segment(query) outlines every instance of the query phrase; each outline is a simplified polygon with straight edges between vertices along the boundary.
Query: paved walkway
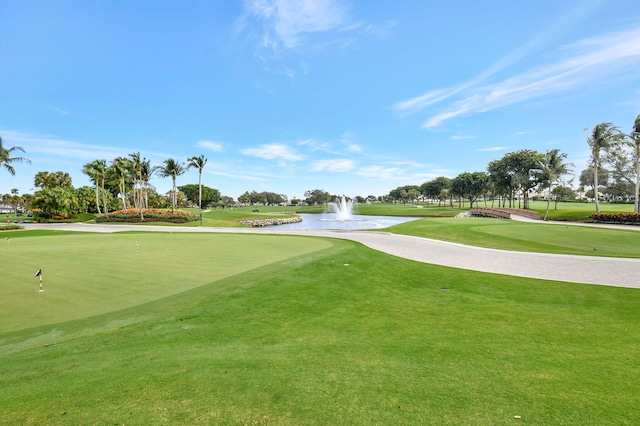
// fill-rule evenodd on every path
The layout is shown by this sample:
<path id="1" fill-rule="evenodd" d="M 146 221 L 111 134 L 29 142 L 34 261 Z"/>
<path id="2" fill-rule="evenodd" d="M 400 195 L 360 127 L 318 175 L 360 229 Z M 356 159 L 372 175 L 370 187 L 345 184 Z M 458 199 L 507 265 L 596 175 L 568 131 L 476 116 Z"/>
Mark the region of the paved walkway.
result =
<path id="1" fill-rule="evenodd" d="M 507 251 L 469 246 L 425 238 L 370 231 L 287 230 L 280 230 L 276 228 L 227 228 L 147 226 L 125 225 L 99 225 L 77 223 L 73 224 L 26 224 L 25 229 L 48 229 L 93 232 L 145 231 L 174 232 L 232 233 L 243 233 L 315 236 L 346 239 L 359 242 L 370 248 L 396 256 L 421 262 L 478 271 L 541 279 L 634 288 L 640 288 L 640 259 L 629 259 Z"/>

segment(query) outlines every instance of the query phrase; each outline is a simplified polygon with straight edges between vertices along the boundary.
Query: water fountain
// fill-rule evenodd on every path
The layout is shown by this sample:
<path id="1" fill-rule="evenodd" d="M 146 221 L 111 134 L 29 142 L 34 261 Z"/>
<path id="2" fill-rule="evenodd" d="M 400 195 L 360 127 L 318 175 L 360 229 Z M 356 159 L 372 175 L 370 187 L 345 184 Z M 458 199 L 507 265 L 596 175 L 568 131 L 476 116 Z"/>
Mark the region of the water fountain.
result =
<path id="1" fill-rule="evenodd" d="M 304 220 L 297 223 L 278 225 L 278 229 L 305 230 L 339 230 L 344 231 L 364 229 L 375 229 L 384 228 L 415 219 L 416 218 L 405 217 L 369 216 L 354 214 L 354 204 L 352 200 L 348 200 L 343 195 L 339 200 L 329 203 L 329 211 L 321 214 L 298 214 Z"/>
<path id="2" fill-rule="evenodd" d="M 346 200 L 346 197 L 343 195 L 341 198 L 339 203 L 332 203 L 332 210 L 335 212 L 337 221 L 348 221 L 353 219 L 353 200 Z"/>

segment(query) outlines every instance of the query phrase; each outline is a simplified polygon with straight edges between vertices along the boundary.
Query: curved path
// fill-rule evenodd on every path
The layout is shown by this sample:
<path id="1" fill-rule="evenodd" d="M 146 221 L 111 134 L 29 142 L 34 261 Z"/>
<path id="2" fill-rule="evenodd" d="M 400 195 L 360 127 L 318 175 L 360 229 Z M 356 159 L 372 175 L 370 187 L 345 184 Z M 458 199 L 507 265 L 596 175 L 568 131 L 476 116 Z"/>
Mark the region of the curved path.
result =
<path id="1" fill-rule="evenodd" d="M 287 230 L 256 228 L 228 228 L 148 226 L 124 225 L 99 225 L 77 223 L 73 224 L 27 224 L 24 229 L 41 229 L 95 232 L 142 231 L 180 232 L 249 233 L 262 234 L 316 236 L 346 239 L 359 242 L 370 248 L 396 256 L 421 262 L 478 271 L 541 279 L 634 288 L 640 288 L 640 259 L 628 259 L 509 251 L 483 248 L 417 237 L 372 231 Z"/>

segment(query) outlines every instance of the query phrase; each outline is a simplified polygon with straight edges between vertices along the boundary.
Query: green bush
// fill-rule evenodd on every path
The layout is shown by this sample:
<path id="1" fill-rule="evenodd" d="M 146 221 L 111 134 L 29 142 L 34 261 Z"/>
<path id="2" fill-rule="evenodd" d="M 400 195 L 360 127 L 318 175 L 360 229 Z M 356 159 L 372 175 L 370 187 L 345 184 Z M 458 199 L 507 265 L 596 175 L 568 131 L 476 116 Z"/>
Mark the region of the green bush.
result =
<path id="1" fill-rule="evenodd" d="M 81 213 L 76 215 L 68 216 L 62 216 L 56 215 L 50 216 L 43 212 L 36 212 L 34 215 L 34 220 L 39 223 L 67 223 L 84 222 L 88 221 L 93 220 L 95 216 L 90 213 Z"/>
<path id="2" fill-rule="evenodd" d="M 144 220 L 141 220 L 139 213 L 131 214 L 117 213 L 119 214 L 109 214 L 109 217 L 103 216 L 96 218 L 96 223 L 107 223 L 111 222 L 120 223 L 131 223 L 154 222 L 179 223 L 178 224 L 190 222 L 198 220 L 198 217 L 193 215 L 186 215 L 150 214 L 144 214 Z"/>

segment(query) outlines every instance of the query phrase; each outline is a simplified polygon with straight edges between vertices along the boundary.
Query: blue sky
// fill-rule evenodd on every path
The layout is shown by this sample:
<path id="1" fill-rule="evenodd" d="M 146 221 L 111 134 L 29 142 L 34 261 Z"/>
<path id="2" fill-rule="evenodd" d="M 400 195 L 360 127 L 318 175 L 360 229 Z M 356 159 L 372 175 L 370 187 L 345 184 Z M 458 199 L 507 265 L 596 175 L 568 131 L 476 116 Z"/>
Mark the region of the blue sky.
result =
<path id="1" fill-rule="evenodd" d="M 15 177 L 0 169 L 0 195 L 18 187 L 21 193 L 33 192 L 33 176 L 39 171 L 65 171 L 71 174 L 75 187 L 91 183 L 81 172 L 82 165 L 99 157 L 109 160 L 138 151 L 156 166 L 169 157 L 181 160 L 203 153 L 208 159 L 202 183 L 235 198 L 246 191 L 269 191 L 302 198 L 306 190 L 319 189 L 350 196 L 384 195 L 398 186 L 423 183 L 440 175 L 454 177 L 462 172 L 484 171 L 489 162 L 517 149 L 534 149 L 542 152 L 555 148 L 567 153 L 578 175 L 589 159 L 584 129 L 608 120 L 628 132 L 640 110 L 640 11 L 635 0 L 536 0 L 465 0 L 432 2 L 367 0 L 81 1 L 0 1 L 0 133 L 5 147 L 22 146 L 32 164 L 17 164 Z M 162 194 L 171 188 L 170 179 L 153 178 L 152 183 Z M 198 182 L 196 169 L 178 178 L 178 185 Z"/>

